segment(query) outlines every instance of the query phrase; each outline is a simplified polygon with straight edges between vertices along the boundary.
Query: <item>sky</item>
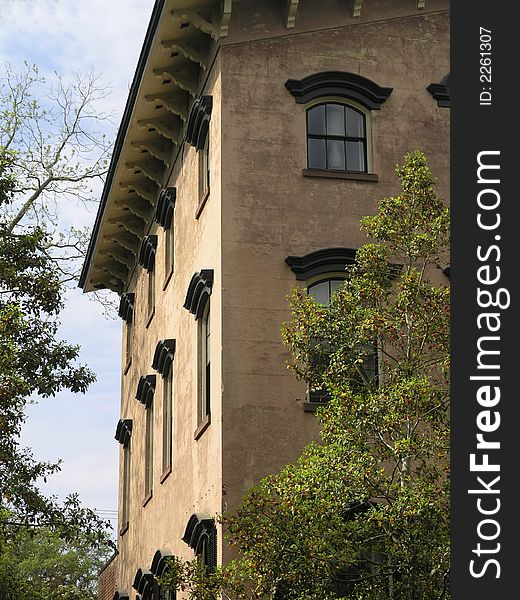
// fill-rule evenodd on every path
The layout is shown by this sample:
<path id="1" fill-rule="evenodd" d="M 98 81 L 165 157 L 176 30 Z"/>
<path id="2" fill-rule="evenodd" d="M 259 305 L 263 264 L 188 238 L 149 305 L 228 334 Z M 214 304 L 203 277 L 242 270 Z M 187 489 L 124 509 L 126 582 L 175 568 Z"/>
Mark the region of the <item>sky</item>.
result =
<path id="1" fill-rule="evenodd" d="M 46 493 L 64 499 L 69 493 L 78 492 L 84 505 L 97 510 L 102 517 L 113 517 L 117 508 L 117 490 L 119 449 L 114 434 L 119 415 L 121 371 L 121 319 L 106 319 L 100 305 L 90 300 L 77 288 L 66 295 L 66 307 L 61 316 L 61 338 L 81 346 L 80 361 L 88 365 L 97 375 L 97 380 L 84 396 L 63 391 L 54 398 L 43 399 L 29 407 L 27 420 L 22 433 L 22 445 L 32 448 L 37 460 L 54 461 L 61 459 L 61 472 L 52 476 L 39 487 Z M 109 133 L 114 138 L 122 115 L 153 5 L 152 0 L 0 0 L 0 74 L 6 61 L 14 66 L 22 66 L 25 61 L 38 66 L 40 73 L 50 79 L 55 71 L 67 77 L 74 72 L 96 71 L 112 91 L 98 108 L 113 114 L 114 125 Z M 70 225 L 93 225 L 96 207 L 88 211 L 81 205 L 69 204 L 61 216 Z"/>

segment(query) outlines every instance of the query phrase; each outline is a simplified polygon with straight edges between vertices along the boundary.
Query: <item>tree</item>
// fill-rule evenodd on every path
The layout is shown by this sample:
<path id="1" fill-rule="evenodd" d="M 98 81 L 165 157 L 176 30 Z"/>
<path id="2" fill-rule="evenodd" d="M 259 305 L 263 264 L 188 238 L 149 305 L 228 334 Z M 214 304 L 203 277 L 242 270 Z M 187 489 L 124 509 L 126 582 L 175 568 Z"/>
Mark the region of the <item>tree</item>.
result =
<path id="1" fill-rule="evenodd" d="M 317 412 L 321 425 L 321 442 L 308 444 L 297 462 L 266 478 L 250 491 L 238 509 L 222 517 L 228 541 L 240 557 L 200 581 L 189 568 L 173 568 L 174 580 L 186 586 L 195 600 L 216 597 L 212 590 L 223 589 L 228 597 L 297 600 L 322 600 L 331 598 L 413 600 L 448 599 L 449 592 L 449 290 L 428 280 L 446 252 L 449 236 L 449 211 L 433 191 L 433 180 L 423 153 L 407 153 L 403 164 L 395 169 L 403 190 L 399 195 L 382 200 L 376 215 L 362 219 L 362 226 L 374 241 L 357 250 L 356 264 L 348 269 L 344 285 L 333 296 L 329 305 L 320 304 L 297 287 L 291 295 L 292 320 L 283 327 L 283 338 L 293 353 L 292 371 L 317 390 L 326 385 L 331 400 Z M 377 373 L 371 367 L 374 350 L 379 360 Z"/>
<path id="2" fill-rule="evenodd" d="M 0 355 L 0 555 L 4 542 L 18 535 L 21 530 L 45 525 L 59 532 L 66 539 L 72 539 L 80 532 L 91 535 L 93 543 L 106 543 L 107 535 L 105 524 L 90 510 L 81 506 L 76 495 L 70 495 L 61 506 L 54 498 L 47 498 L 38 490 L 36 482 L 59 469 L 59 465 L 36 461 L 29 450 L 20 448 L 19 436 L 26 405 L 37 395 L 44 397 L 52 396 L 64 388 L 76 392 L 84 392 L 95 377 L 85 366 L 76 364 L 79 348 L 58 339 L 59 313 L 63 305 L 61 269 L 49 254 L 50 236 L 40 225 L 34 223 L 15 227 L 9 216 L 19 192 L 18 171 L 19 151 L 0 145 L 0 336 L 2 340 Z"/>
<path id="3" fill-rule="evenodd" d="M 81 202 L 85 207 L 94 202 L 92 185 L 103 178 L 107 170 L 108 158 L 111 148 L 103 131 L 110 122 L 110 116 L 98 108 L 107 95 L 107 89 L 100 84 L 100 77 L 92 72 L 82 75 L 74 73 L 70 82 L 56 73 L 52 84 L 47 84 L 36 67 L 26 64 L 23 70 L 15 70 L 7 63 L 4 76 L 0 78 L 0 156 L 9 157 L 10 181 L 10 201 L 0 205 L 0 216 L 4 235 L 10 235 L 34 225 L 45 230 L 47 236 L 40 249 L 55 262 L 63 282 L 76 281 L 79 267 L 79 261 L 84 255 L 89 238 L 87 230 L 68 226 L 63 220 L 64 204 Z"/>
<path id="4" fill-rule="evenodd" d="M 97 575 L 108 558 L 110 550 L 106 547 L 93 547 L 90 540 L 81 534 L 70 541 L 65 541 L 56 533 L 46 528 L 42 528 L 36 531 L 24 530 L 17 535 L 16 539 L 6 543 L 0 555 L 0 597 L 4 600 L 97 600 Z"/>

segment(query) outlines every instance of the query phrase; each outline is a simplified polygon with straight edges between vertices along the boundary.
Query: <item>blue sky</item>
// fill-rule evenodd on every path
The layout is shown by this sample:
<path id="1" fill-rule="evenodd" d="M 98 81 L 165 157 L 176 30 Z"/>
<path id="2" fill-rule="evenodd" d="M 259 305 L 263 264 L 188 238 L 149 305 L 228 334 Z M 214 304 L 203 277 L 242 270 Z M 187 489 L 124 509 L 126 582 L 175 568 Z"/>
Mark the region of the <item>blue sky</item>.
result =
<path id="1" fill-rule="evenodd" d="M 42 460 L 62 460 L 62 470 L 41 486 L 45 492 L 63 498 L 69 493 L 78 492 L 84 504 L 101 511 L 116 511 L 117 504 L 118 443 L 113 439 L 120 405 L 121 320 L 106 320 L 100 306 L 83 295 L 80 290 L 73 290 L 67 295 L 66 308 L 62 315 L 62 338 L 82 346 L 81 361 L 88 364 L 97 374 L 97 380 L 85 395 L 62 393 L 55 398 L 45 399 L 29 408 L 27 421 L 22 434 L 22 443 L 32 448 L 36 457 Z M 66 77 L 75 71 L 86 72 L 92 67 L 112 89 L 100 110 L 114 113 L 114 123 L 119 124 L 153 5 L 153 0 L 0 0 L 0 64 L 22 65 L 24 61 L 38 66 L 41 74 L 51 77 L 54 70 Z M 69 224 L 79 225 L 94 224 L 95 207 L 89 212 L 80 204 L 63 209 L 63 219 Z M 115 138 L 115 126 L 110 133 Z"/>

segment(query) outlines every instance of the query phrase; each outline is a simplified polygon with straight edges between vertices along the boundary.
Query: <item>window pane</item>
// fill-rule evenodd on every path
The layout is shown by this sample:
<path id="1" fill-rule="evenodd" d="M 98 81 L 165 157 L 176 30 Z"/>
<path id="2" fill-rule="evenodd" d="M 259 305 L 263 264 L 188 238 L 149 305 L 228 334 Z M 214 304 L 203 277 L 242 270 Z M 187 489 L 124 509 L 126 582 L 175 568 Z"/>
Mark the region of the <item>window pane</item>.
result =
<path id="1" fill-rule="evenodd" d="M 331 398 L 327 388 L 325 387 L 318 390 L 309 390 L 308 398 L 311 403 L 324 403 L 328 402 Z"/>
<path id="2" fill-rule="evenodd" d="M 335 170 L 345 170 L 345 146 L 343 140 L 327 140 L 327 168 Z"/>
<path id="3" fill-rule="evenodd" d="M 327 127 L 327 135 L 334 135 L 345 136 L 345 117 L 344 106 L 341 105 L 331 104 L 326 105 Z"/>
<path id="4" fill-rule="evenodd" d="M 316 139 L 308 138 L 308 167 L 312 169 L 326 169 L 326 144 L 324 139 Z"/>
<path id="5" fill-rule="evenodd" d="M 200 321 L 199 330 L 199 370 L 198 415 L 198 421 L 199 425 L 210 413 L 211 375 L 210 346 L 210 309 L 208 300 L 203 316 Z"/>
<path id="6" fill-rule="evenodd" d="M 130 445 L 124 447 L 123 452 L 123 486 L 122 495 L 123 493 L 122 502 L 122 520 L 121 527 L 125 527 L 127 525 L 129 518 L 129 504 L 130 498 L 129 494 L 130 490 Z"/>
<path id="7" fill-rule="evenodd" d="M 341 280 L 337 279 L 339 280 L 330 280 L 330 291 L 331 295 L 333 293 L 341 287 L 344 281 L 345 280 Z"/>
<path id="8" fill-rule="evenodd" d="M 345 107 L 347 127 L 347 137 L 365 137 L 364 126 L 364 116 L 357 111 L 348 107 Z"/>
<path id="9" fill-rule="evenodd" d="M 132 340 L 133 326 L 133 322 L 131 321 L 126 323 L 126 362 L 128 363 L 132 356 Z"/>
<path id="10" fill-rule="evenodd" d="M 163 379 L 163 453 L 163 473 L 172 465 L 172 440 L 173 418 L 173 400 L 172 396 L 173 390 L 173 366 L 171 366 L 169 374 Z"/>
<path id="11" fill-rule="evenodd" d="M 206 338 L 205 342 L 206 346 L 205 351 L 205 357 L 206 363 L 209 363 L 210 359 L 210 315 L 209 308 L 207 314 L 205 321 L 205 334 Z"/>
<path id="12" fill-rule="evenodd" d="M 174 225 L 173 220 L 170 226 L 165 232 L 165 276 L 167 277 L 173 269 L 174 265 Z"/>
<path id="13" fill-rule="evenodd" d="M 330 294 L 329 281 L 324 281 L 313 285 L 308 288 L 308 294 L 312 296 L 315 300 L 321 304 L 328 304 L 330 299 Z"/>
<path id="14" fill-rule="evenodd" d="M 308 133 L 314 135 L 325 135 L 325 105 L 321 105 L 316 107 L 312 108 L 307 111 L 308 125 Z"/>
<path id="15" fill-rule="evenodd" d="M 153 481 L 153 407 L 149 406 L 146 410 L 146 414 L 145 451 L 145 493 L 151 493 Z"/>
<path id="16" fill-rule="evenodd" d="M 347 169 L 350 171 L 358 171 L 362 172 L 366 171 L 365 161 L 364 156 L 364 142 L 358 142 L 346 141 L 347 151 Z"/>
<path id="17" fill-rule="evenodd" d="M 155 308 L 155 272 L 153 267 L 152 270 L 148 272 L 148 315 L 151 315 Z"/>

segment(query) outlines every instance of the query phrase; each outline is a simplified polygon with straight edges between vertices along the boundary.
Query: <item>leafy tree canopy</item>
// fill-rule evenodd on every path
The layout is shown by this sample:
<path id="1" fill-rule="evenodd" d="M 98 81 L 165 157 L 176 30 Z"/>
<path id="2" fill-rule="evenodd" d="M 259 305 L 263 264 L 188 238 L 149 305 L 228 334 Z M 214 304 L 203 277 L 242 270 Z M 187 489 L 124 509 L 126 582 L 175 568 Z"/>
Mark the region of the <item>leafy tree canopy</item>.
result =
<path id="1" fill-rule="evenodd" d="M 0 337 L 2 341 L 0 353 L 0 555 L 4 542 L 19 535 L 24 529 L 45 525 L 59 531 L 65 539 L 74 537 L 80 531 L 92 536 L 93 542 L 105 543 L 106 539 L 106 528 L 92 511 L 81 506 L 76 495 L 71 495 L 62 506 L 53 498 L 46 498 L 37 487 L 36 482 L 59 469 L 59 465 L 35 460 L 30 450 L 19 447 L 19 436 L 27 403 L 37 396 L 43 397 L 52 396 L 64 389 L 83 393 L 94 379 L 93 373 L 85 366 L 77 364 L 79 348 L 59 339 L 59 314 L 62 308 L 62 270 L 49 253 L 50 236 L 44 227 L 45 221 L 30 220 L 22 225 L 21 220 L 13 222 L 13 210 L 20 193 L 20 161 L 24 151 L 11 143 L 18 129 L 26 127 L 28 118 L 17 103 L 14 110 L 9 111 L 0 105 L 0 240 Z M 9 130 L 10 117 L 14 124 Z"/>
<path id="2" fill-rule="evenodd" d="M 35 531 L 26 529 L 20 532 L 15 539 L 6 542 L 0 555 L 0 597 L 4 600 L 97 600 L 97 575 L 108 558 L 109 552 L 108 547 L 93 547 L 90 538 L 81 534 L 67 542 L 55 532 L 47 528 L 41 528 Z"/>
<path id="3" fill-rule="evenodd" d="M 344 285 L 333 295 L 329 305 L 320 304 L 299 287 L 291 295 L 292 320 L 283 327 L 283 338 L 293 353 L 292 371 L 316 390 L 326 386 L 331 400 L 317 412 L 321 427 L 321 440 L 306 447 L 297 462 L 262 480 L 235 511 L 221 517 L 228 541 L 240 557 L 203 578 L 194 576 L 194 567 L 175 562 L 170 579 L 188 589 L 193 599 L 216 598 L 216 590 L 224 591 L 224 597 L 296 600 L 324 600 L 333 598 L 406 600 L 447 599 L 449 593 L 449 291 L 443 282 L 437 267 L 446 256 L 449 237 L 449 212 L 433 189 L 433 179 L 424 154 L 413 151 L 395 169 L 403 190 L 396 196 L 382 199 L 376 215 L 362 219 L 362 226 L 373 241 L 358 250 L 355 265 L 348 268 Z M 374 352 L 378 359 L 374 370 Z"/>

